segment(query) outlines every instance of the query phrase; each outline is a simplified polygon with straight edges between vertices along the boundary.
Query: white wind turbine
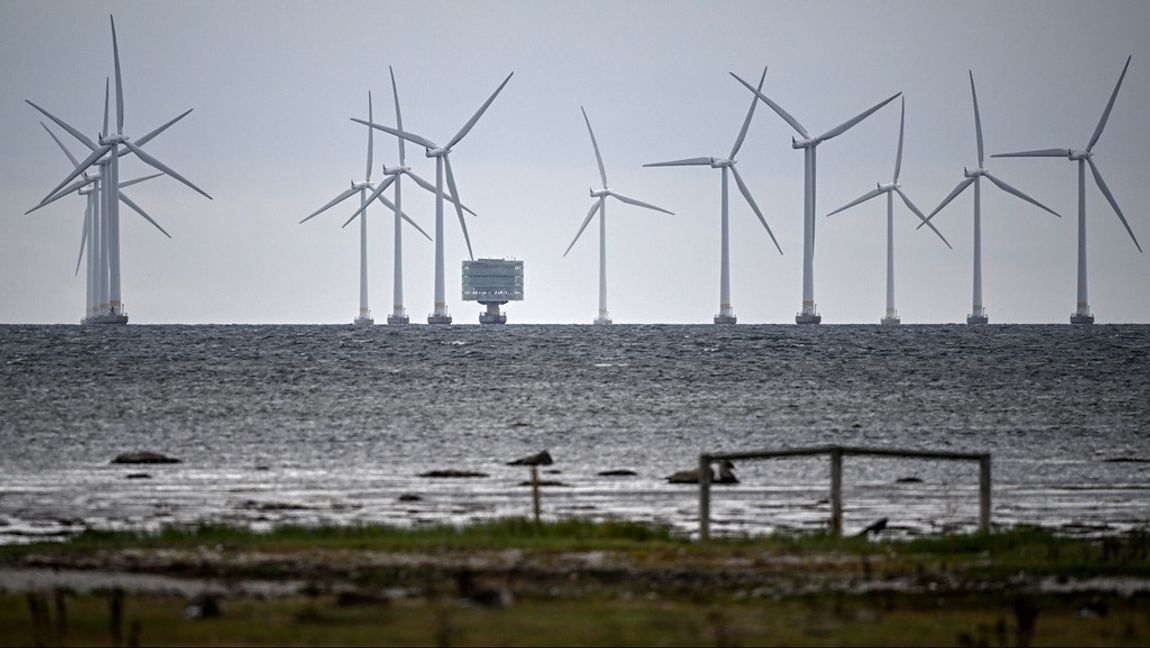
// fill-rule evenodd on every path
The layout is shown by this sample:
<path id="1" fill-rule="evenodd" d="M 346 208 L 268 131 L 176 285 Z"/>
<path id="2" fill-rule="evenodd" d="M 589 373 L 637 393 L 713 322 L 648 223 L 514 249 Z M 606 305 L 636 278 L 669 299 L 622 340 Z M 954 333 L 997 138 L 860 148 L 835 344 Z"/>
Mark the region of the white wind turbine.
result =
<path id="1" fill-rule="evenodd" d="M 804 229 L 803 292 L 802 310 L 797 314 L 795 319 L 797 324 L 817 324 L 821 322 L 821 316 L 818 312 L 814 301 L 813 288 L 813 261 L 815 236 L 816 186 L 816 150 L 818 145 L 845 132 L 899 96 L 901 91 L 845 122 L 818 136 L 811 137 L 806 129 L 793 117 L 774 102 L 737 75 L 730 73 L 733 77 L 754 93 L 760 99 L 769 106 L 804 139 L 798 140 L 792 139 L 792 148 L 804 150 Z"/>
<path id="2" fill-rule="evenodd" d="M 76 193 L 87 198 L 79 253 L 74 274 L 78 273 L 86 251 L 88 256 L 86 268 L 86 307 L 84 320 L 94 317 L 99 318 L 107 309 L 108 281 L 108 270 L 106 249 L 107 237 L 100 235 L 107 230 L 102 225 L 100 175 L 84 173 L 85 184 L 76 189 Z M 133 209 L 166 236 L 171 238 L 167 232 L 121 191 L 119 199 Z M 72 153 L 42 121 L 42 126 L 75 168 L 80 163 Z M 119 183 L 120 189 L 164 175 L 158 173 Z M 105 125 L 107 121 L 107 102 L 105 102 Z M 38 207 L 27 212 L 35 211 Z"/>
<path id="3" fill-rule="evenodd" d="M 758 101 L 757 97 L 753 97 L 740 131 L 730 152 L 726 158 L 702 157 L 647 164 L 644 167 L 707 166 L 721 170 L 721 230 L 720 309 L 719 314 L 714 317 L 714 324 L 735 324 L 737 319 L 733 312 L 730 296 L 728 191 L 728 171 L 732 174 L 740 191 L 782 255 L 782 250 L 760 210 L 735 167 L 736 162 L 735 158 L 744 141 Z M 767 70 L 765 66 L 757 91 L 761 91 Z"/>
<path id="4" fill-rule="evenodd" d="M 878 183 L 876 188 L 840 208 L 828 213 L 828 217 L 886 193 L 887 213 L 887 253 L 886 282 L 886 312 L 880 322 L 884 325 L 896 325 L 900 323 L 895 305 L 894 284 L 893 215 L 893 195 L 897 193 L 906 206 L 950 248 L 950 244 L 934 226 L 928 222 L 921 211 L 902 190 L 899 181 L 902 159 L 905 119 L 905 98 L 901 103 L 899 139 L 893 176 L 891 183 L 885 184 Z"/>
<path id="5" fill-rule="evenodd" d="M 430 240 L 428 234 L 397 207 L 380 194 L 395 180 L 395 176 L 391 176 L 377 187 L 371 181 L 373 161 L 373 147 L 374 131 L 368 127 L 367 153 L 364 182 L 351 181 L 349 189 L 345 190 L 323 206 L 300 221 L 300 225 L 357 193 L 360 198 L 360 207 L 344 224 L 345 228 L 357 215 L 364 214 L 360 221 L 360 257 L 359 312 L 353 323 L 357 325 L 374 325 L 369 306 L 368 293 L 367 227 L 366 208 L 374 200 L 395 211 L 397 220 L 401 218 Z M 372 99 L 369 91 L 369 121 L 372 117 Z M 372 192 L 369 197 L 368 190 Z M 397 238 L 399 230 L 397 226 Z"/>
<path id="6" fill-rule="evenodd" d="M 1084 150 L 1064 149 L 1050 149 L 991 155 L 994 157 L 1065 157 L 1071 161 L 1077 162 L 1078 172 L 1078 237 L 1077 260 L 1077 308 L 1070 318 L 1071 324 L 1091 324 L 1095 321 L 1088 304 L 1085 198 L 1086 185 L 1085 176 L 1085 166 L 1089 166 L 1095 182 L 1113 209 L 1141 254 L 1142 250 L 1130 226 L 1101 175 L 1093 159 L 1093 148 L 1098 141 L 1107 122 L 1132 57 L 1128 57 L 1121 74 L 1093 134 Z"/>
<path id="7" fill-rule="evenodd" d="M 123 133 L 124 113 L 123 86 L 114 19 L 110 17 L 113 47 L 116 94 L 116 134 L 109 135 L 106 128 L 96 143 L 76 129 L 31 101 L 27 102 L 89 148 L 91 154 L 77 165 L 74 170 L 43 199 L 38 206 L 43 206 L 88 184 L 88 180 L 83 178 L 70 185 L 79 176 L 94 165 L 100 167 L 103 229 L 100 237 L 105 237 L 108 263 L 108 290 L 107 309 L 98 316 L 86 318 L 85 322 L 125 324 L 128 320 L 122 306 L 119 243 L 119 202 L 125 202 L 120 193 L 119 170 L 119 157 L 134 153 L 140 160 L 186 185 L 211 200 L 208 194 L 143 150 L 142 146 L 191 112 L 190 109 L 134 141 Z"/>
<path id="8" fill-rule="evenodd" d="M 989 319 L 984 307 L 982 294 L 981 213 L 981 197 L 980 178 L 985 177 L 1000 189 L 1036 206 L 1058 217 L 1059 214 L 993 175 L 984 166 L 984 143 L 980 115 L 972 72 L 968 71 L 971 87 L 975 124 L 979 168 L 973 171 L 964 168 L 965 179 L 927 216 L 926 220 L 919 228 L 926 224 L 950 202 L 967 188 L 973 184 L 974 188 L 973 253 L 973 284 L 972 313 L 966 317 L 969 325 L 987 324 Z"/>
<path id="9" fill-rule="evenodd" d="M 444 240 L 443 203 L 445 199 L 443 188 L 445 170 L 448 185 L 468 250 L 470 259 L 474 258 L 463 214 L 464 209 L 459 200 L 459 195 L 449 158 L 450 152 L 470 131 L 513 76 L 511 72 L 476 112 L 452 138 L 443 146 L 439 146 L 427 138 L 405 131 L 400 128 L 391 128 L 355 118 L 351 120 L 363 124 L 425 147 L 425 156 L 436 160 L 436 181 L 435 185 L 436 201 L 434 312 L 428 316 L 428 324 L 451 324 L 452 320 L 446 305 L 444 274 Z"/>
<path id="10" fill-rule="evenodd" d="M 597 198 L 574 238 L 563 255 L 565 258 L 597 212 L 599 213 L 599 303 L 598 316 L 593 323 L 599 325 L 607 325 L 612 323 L 608 313 L 606 301 L 606 197 L 611 196 L 624 203 L 672 215 L 672 212 L 621 194 L 608 188 L 607 178 L 598 145 L 585 110 L 581 107 L 584 119 L 588 129 L 595 154 L 599 172 L 603 184 L 600 190 L 590 189 L 590 197 Z"/>

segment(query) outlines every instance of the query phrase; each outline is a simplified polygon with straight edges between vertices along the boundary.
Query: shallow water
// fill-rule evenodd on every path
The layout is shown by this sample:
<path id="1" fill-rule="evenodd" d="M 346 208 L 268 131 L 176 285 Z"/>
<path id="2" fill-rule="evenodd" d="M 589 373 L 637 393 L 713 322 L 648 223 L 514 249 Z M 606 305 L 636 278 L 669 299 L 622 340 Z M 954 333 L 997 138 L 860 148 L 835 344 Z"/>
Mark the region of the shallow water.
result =
<path id="1" fill-rule="evenodd" d="M 565 485 L 543 489 L 544 515 L 657 520 L 692 530 L 697 512 L 696 488 L 666 484 L 663 476 L 694 465 L 698 453 L 829 444 L 987 452 L 994 455 L 994 522 L 1033 523 L 1087 533 L 1150 524 L 1150 463 L 1111 459 L 1150 459 L 1150 326 L 736 326 L 408 326 L 132 326 L 120 328 L 0 326 L 0 543 L 98 528 L 143 527 L 210 519 L 264 526 L 283 521 L 414 524 L 530 514 L 527 471 L 503 463 L 547 448 L 557 461 L 543 477 Z M 844 468 L 847 531 L 885 516 L 903 533 L 973 527 L 977 516 L 977 465 L 849 457 Z M 826 526 L 828 470 L 825 458 L 739 463 L 740 485 L 716 488 L 712 510 L 719 533 Z M 118 466 L 108 463 L 120 451 L 159 451 L 184 460 L 173 466 Z M 486 472 L 488 479 L 427 480 L 417 474 L 446 467 Z M 598 478 L 598 470 L 634 469 L 636 477 Z M 923 483 L 895 483 L 900 477 L 919 477 Z M 423 500 L 399 502 L 405 492 Z M 125 479 L 142 471 L 151 479 Z"/>

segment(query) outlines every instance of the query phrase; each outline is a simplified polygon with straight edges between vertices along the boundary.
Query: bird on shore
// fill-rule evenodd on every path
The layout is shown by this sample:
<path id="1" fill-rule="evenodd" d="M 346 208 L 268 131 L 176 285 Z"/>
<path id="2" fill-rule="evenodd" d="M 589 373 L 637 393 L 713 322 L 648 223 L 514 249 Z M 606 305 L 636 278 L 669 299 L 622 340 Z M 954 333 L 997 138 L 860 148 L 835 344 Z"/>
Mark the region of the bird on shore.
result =
<path id="1" fill-rule="evenodd" d="M 740 482 L 733 472 L 734 464 L 727 460 L 718 461 L 718 475 L 711 467 L 711 483 L 716 484 L 735 484 Z M 696 469 L 677 472 L 666 478 L 669 483 L 686 484 L 699 484 L 700 472 L 697 467 Z"/>

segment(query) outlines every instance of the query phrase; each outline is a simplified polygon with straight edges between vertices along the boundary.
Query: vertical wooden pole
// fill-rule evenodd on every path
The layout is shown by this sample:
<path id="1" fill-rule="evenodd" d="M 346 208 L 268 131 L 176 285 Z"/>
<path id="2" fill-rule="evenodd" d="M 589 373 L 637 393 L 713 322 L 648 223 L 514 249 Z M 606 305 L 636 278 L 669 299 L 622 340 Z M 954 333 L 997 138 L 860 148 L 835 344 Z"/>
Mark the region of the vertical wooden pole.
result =
<path id="1" fill-rule="evenodd" d="M 985 454 L 979 460 L 979 529 L 981 533 L 989 533 L 990 529 L 991 513 L 991 454 Z"/>
<path id="2" fill-rule="evenodd" d="M 710 509 L 709 494 L 711 482 L 711 461 L 709 456 L 705 454 L 701 454 L 699 458 L 699 481 L 699 537 L 700 541 L 705 541 L 709 539 L 710 523 Z"/>
<path id="3" fill-rule="evenodd" d="M 831 532 L 834 537 L 842 537 L 842 515 L 843 511 L 842 496 L 842 450 L 838 447 L 833 447 L 830 452 L 831 456 L 830 475 Z"/>
<path id="4" fill-rule="evenodd" d="M 531 466 L 531 476 L 533 503 L 533 508 L 534 520 L 537 526 L 541 523 L 540 498 L 540 489 L 538 475 L 538 470 L 536 466 Z"/>

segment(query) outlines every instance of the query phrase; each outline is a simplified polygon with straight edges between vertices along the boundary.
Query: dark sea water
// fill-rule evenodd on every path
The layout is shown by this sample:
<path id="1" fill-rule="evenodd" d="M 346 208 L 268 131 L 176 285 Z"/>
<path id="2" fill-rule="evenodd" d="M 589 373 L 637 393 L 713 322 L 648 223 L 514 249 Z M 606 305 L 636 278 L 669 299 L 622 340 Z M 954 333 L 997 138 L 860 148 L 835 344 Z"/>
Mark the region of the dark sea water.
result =
<path id="1" fill-rule="evenodd" d="M 665 483 L 666 474 L 696 465 L 698 453 L 835 444 L 994 453 L 994 522 L 1038 524 L 1076 533 L 1111 532 L 1150 523 L 1150 326 L 737 326 L 554 326 L 358 328 L 347 326 L 133 326 L 126 327 L 0 326 L 0 543 L 97 528 L 147 527 L 211 519 L 264 527 L 283 522 L 423 524 L 531 514 L 527 470 L 503 463 L 547 448 L 557 461 L 541 477 L 564 484 L 543 489 L 544 515 L 652 520 L 695 529 L 697 488 Z M 973 527 L 977 518 L 977 464 L 848 457 L 844 477 L 847 532 L 885 516 L 903 534 Z M 715 487 L 712 508 L 718 533 L 824 528 L 829 468 L 822 458 L 739 463 L 740 485 Z M 153 450 L 184 460 L 172 466 L 118 466 L 109 460 L 130 450 Z M 490 477 L 465 480 L 422 479 L 416 475 L 436 468 L 482 471 Z M 598 477 L 606 469 L 632 469 L 635 477 Z M 420 501 L 399 501 L 401 494 L 418 494 Z M 151 479 L 126 479 L 144 471 Z M 923 483 L 895 483 L 914 476 Z"/>

